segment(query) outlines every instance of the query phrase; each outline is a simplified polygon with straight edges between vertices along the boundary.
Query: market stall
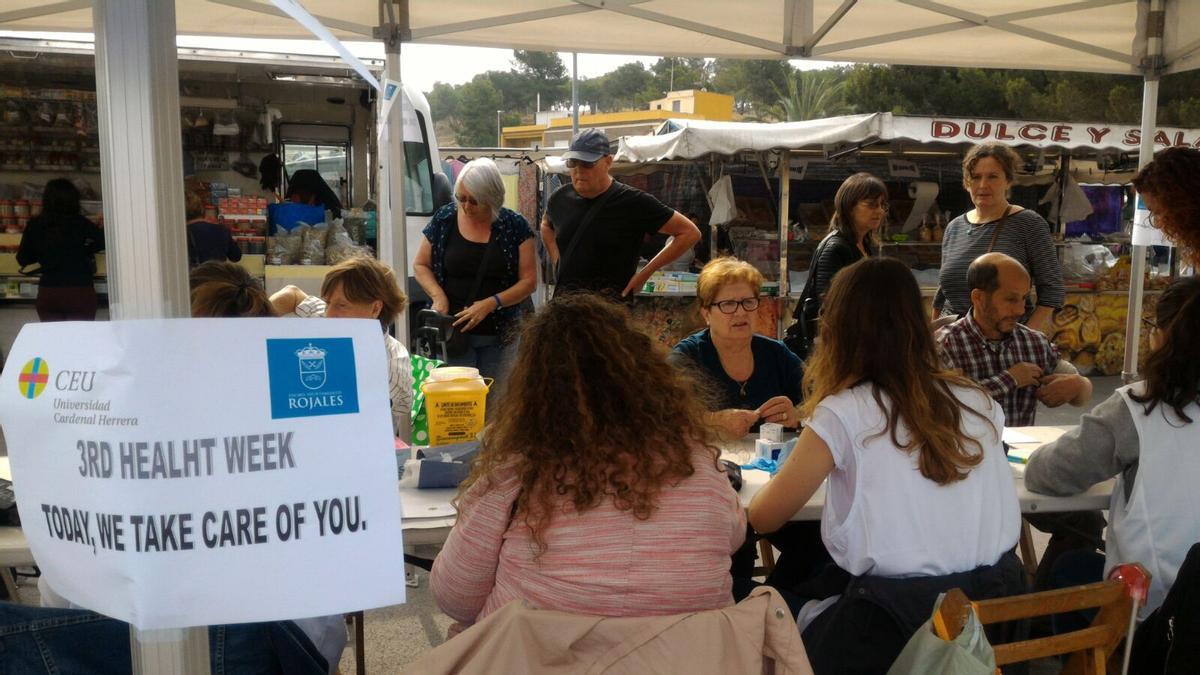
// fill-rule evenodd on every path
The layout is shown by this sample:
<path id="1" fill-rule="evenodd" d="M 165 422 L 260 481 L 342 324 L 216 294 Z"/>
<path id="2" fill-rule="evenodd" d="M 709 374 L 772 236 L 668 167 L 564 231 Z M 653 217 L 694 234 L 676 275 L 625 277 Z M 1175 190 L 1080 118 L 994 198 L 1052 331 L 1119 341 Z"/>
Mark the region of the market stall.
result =
<path id="1" fill-rule="evenodd" d="M 181 155 L 187 187 L 201 194 L 207 205 L 205 218 L 229 228 L 242 252 L 241 264 L 273 290 L 291 283 L 316 293 L 327 267 L 351 252 L 377 246 L 373 206 L 375 196 L 376 108 L 363 83 L 336 58 L 191 49 L 181 56 L 179 108 Z M 0 241 L 0 349 L 7 349 L 22 325 L 37 318 L 32 305 L 38 291 L 37 267 L 21 269 L 15 259 L 25 224 L 39 212 L 43 187 L 50 178 L 69 177 L 83 193 L 85 215 L 103 225 L 105 217 L 100 156 L 95 71 L 90 42 L 1 39 L 1 45 L 10 52 L 0 57 Z M 292 175 L 300 169 L 316 169 L 344 208 L 338 219 L 322 208 L 305 228 L 284 230 L 270 221 L 269 207 L 284 198 Z M 429 113 L 409 106 L 405 113 L 420 140 L 409 144 L 408 210 L 418 217 L 432 212 L 431 183 L 437 142 L 415 116 Z M 108 318 L 108 257 L 98 254 L 95 281 L 101 301 L 100 318 Z"/>
<path id="2" fill-rule="evenodd" d="M 721 185 L 720 177 L 729 177 L 725 192 L 713 191 L 708 197 L 733 201 L 733 216 L 714 226 L 711 241 L 728 243 L 723 249 L 757 266 L 793 300 L 803 286 L 813 248 L 827 230 L 834 194 L 841 181 L 856 171 L 869 171 L 888 183 L 892 210 L 881 234 L 881 253 L 909 263 L 929 299 L 937 286 L 942 229 L 949 219 L 971 207 L 962 185 L 961 158 L 968 145 L 993 139 L 1013 145 L 1025 159 L 1010 201 L 1040 211 L 1052 223 L 1066 273 L 1069 307 L 1055 317 L 1055 338 L 1068 356 L 1108 374 L 1120 372 L 1120 358 L 1112 355 L 1124 352 L 1124 304 L 1129 290 L 1129 222 L 1133 215 L 1125 186 L 1136 167 L 1129 154 L 1140 142 L 1139 128 L 1121 125 L 909 116 L 877 113 L 799 122 L 772 124 L 668 120 L 656 135 L 622 138 L 613 171 L 618 177 L 680 172 L 685 165 L 700 169 L 706 186 Z M 1162 128 L 1154 136 L 1158 147 L 1200 143 L 1199 130 Z M 1151 265 L 1147 281 L 1150 292 L 1167 283 L 1170 265 Z M 791 307 L 786 303 L 767 303 L 775 316 L 789 317 Z M 667 324 L 687 323 L 688 312 L 680 309 Z M 760 332 L 777 336 L 782 327 L 762 323 Z M 669 193 L 656 192 L 669 205 L 682 210 Z M 785 165 L 790 180 L 781 181 Z"/>

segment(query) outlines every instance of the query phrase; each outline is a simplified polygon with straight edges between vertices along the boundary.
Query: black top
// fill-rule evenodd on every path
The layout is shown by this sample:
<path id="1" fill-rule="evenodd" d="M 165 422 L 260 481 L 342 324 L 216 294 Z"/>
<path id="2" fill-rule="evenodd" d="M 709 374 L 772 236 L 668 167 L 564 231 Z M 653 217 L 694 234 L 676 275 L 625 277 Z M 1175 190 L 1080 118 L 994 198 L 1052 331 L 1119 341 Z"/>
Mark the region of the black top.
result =
<path id="1" fill-rule="evenodd" d="M 659 231 L 673 216 L 675 211 L 647 193 L 614 181 L 609 190 L 617 190 L 594 217 L 565 267 L 559 266 L 557 289 L 586 290 L 620 295 L 637 269 L 640 247 L 645 237 Z M 555 191 L 549 200 L 547 214 L 561 256 L 565 255 L 578 228 L 596 198 L 586 199 L 580 196 L 571 184 L 567 184 Z"/>
<path id="2" fill-rule="evenodd" d="M 489 244 L 472 242 L 464 238 L 456 225 L 448 228 L 444 259 L 445 273 L 444 289 L 448 299 L 450 313 L 455 314 L 479 299 L 488 298 L 505 290 L 506 263 L 503 254 L 498 247 L 487 256 L 486 267 L 478 289 L 472 298 L 467 297 L 474 287 L 480 266 L 484 264 L 484 257 Z M 496 314 L 491 313 L 468 333 L 475 335 L 497 335 Z"/>
<path id="3" fill-rule="evenodd" d="M 189 265 L 194 266 L 210 260 L 238 262 L 241 258 L 242 253 L 228 228 L 222 225 L 204 221 L 194 221 L 187 224 L 187 242 Z"/>
<path id="4" fill-rule="evenodd" d="M 715 402 L 718 410 L 734 408 L 755 410 L 772 397 L 786 395 L 796 406 L 802 401 L 801 379 L 802 375 L 801 361 L 782 342 L 756 334 L 752 336 L 751 349 L 754 361 L 754 369 L 744 387 L 729 376 L 721 365 L 719 354 L 708 329 L 704 329 L 683 339 L 673 348 L 672 357 L 677 363 L 679 357 L 686 357 L 717 385 L 722 393 L 722 400 Z"/>
<path id="5" fill-rule="evenodd" d="M 842 269 L 864 258 L 864 256 L 855 243 L 845 237 L 839 232 L 835 231 L 827 236 L 813 256 L 814 263 L 810 265 L 810 271 L 816 266 L 816 275 L 814 287 L 817 297 L 822 299 L 827 292 L 835 274 Z"/>
<path id="6" fill-rule="evenodd" d="M 39 215 L 29 221 L 23 234 L 17 256 L 18 264 L 23 267 L 37 263 L 41 265 L 39 287 L 93 287 L 96 268 L 94 253 L 104 250 L 104 231 L 82 215 L 64 216 Z"/>

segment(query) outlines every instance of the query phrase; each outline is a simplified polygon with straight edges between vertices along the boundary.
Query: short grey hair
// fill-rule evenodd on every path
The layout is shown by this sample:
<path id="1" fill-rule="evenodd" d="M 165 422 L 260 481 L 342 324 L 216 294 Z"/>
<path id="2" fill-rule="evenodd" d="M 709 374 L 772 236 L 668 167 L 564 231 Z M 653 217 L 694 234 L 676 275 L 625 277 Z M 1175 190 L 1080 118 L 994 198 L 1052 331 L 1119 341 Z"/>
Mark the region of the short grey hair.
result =
<path id="1" fill-rule="evenodd" d="M 466 164 L 457 177 L 455 184 L 456 200 L 459 188 L 463 187 L 481 204 L 490 207 L 493 222 L 498 218 L 505 199 L 505 188 L 501 174 L 495 162 L 491 158 L 481 157 Z"/>

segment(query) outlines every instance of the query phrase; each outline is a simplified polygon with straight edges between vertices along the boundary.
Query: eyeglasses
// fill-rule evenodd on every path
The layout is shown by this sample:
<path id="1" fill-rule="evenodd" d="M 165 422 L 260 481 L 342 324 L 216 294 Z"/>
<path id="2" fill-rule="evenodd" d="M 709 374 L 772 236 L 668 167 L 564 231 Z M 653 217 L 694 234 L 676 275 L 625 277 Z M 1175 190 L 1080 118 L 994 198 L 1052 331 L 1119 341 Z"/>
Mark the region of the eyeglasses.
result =
<path id="1" fill-rule="evenodd" d="M 872 202 L 865 200 L 858 202 L 858 205 L 868 209 L 879 209 L 886 213 L 889 211 L 889 204 L 886 202 Z"/>
<path id="2" fill-rule="evenodd" d="M 1158 327 L 1156 322 L 1148 318 L 1143 317 L 1142 322 L 1152 330 L 1157 330 Z"/>
<path id="3" fill-rule="evenodd" d="M 751 297 L 738 300 L 727 300 L 713 303 L 709 305 L 710 308 L 716 306 L 723 314 L 732 314 L 740 307 L 747 312 L 754 312 L 760 305 L 760 297 Z"/>
<path id="4" fill-rule="evenodd" d="M 575 168 L 590 169 L 596 165 L 597 161 L 586 161 L 572 158 L 564 160 L 567 168 L 571 169 Z"/>
<path id="5" fill-rule="evenodd" d="M 469 204 L 472 206 L 478 206 L 479 204 L 477 200 L 474 197 L 455 194 L 455 198 L 458 203 L 463 204 Z"/>

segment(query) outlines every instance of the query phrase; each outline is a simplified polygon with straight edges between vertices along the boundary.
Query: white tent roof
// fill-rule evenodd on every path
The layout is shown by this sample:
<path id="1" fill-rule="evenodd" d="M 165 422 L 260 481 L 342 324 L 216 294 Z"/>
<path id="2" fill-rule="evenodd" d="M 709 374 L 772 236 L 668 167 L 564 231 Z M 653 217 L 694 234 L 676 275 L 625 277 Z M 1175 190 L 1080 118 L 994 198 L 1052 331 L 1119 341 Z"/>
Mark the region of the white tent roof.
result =
<path id="1" fill-rule="evenodd" d="M 755 58 L 810 58 L 858 62 L 1138 73 L 1146 47 L 1144 24 L 1149 2 L 1136 0 L 756 0 L 749 2 L 703 0 L 408 0 L 410 42 L 589 52 Z M 176 0 L 179 34 L 310 39 L 307 31 L 264 0 Z M 91 31 L 90 1 L 0 0 L 0 26 L 8 30 Z M 1165 73 L 1200 67 L 1200 1 L 1167 0 L 1164 35 Z M 372 39 L 372 27 L 380 24 L 379 0 L 297 0 L 342 39 Z"/>
<path id="2" fill-rule="evenodd" d="M 616 161 L 641 162 L 677 159 L 696 159 L 709 154 L 730 155 L 738 152 L 789 149 L 795 150 L 880 142 L 910 141 L 923 144 L 970 144 L 990 140 L 1037 148 L 1134 152 L 1140 143 L 1140 127 L 1099 123 L 1055 122 L 924 116 L 901 116 L 890 113 L 874 113 L 786 123 L 749 123 L 678 119 L 666 120 L 659 135 L 621 137 Z M 1181 145 L 1200 148 L 1200 130 L 1160 127 L 1156 134 L 1156 146 Z"/>

